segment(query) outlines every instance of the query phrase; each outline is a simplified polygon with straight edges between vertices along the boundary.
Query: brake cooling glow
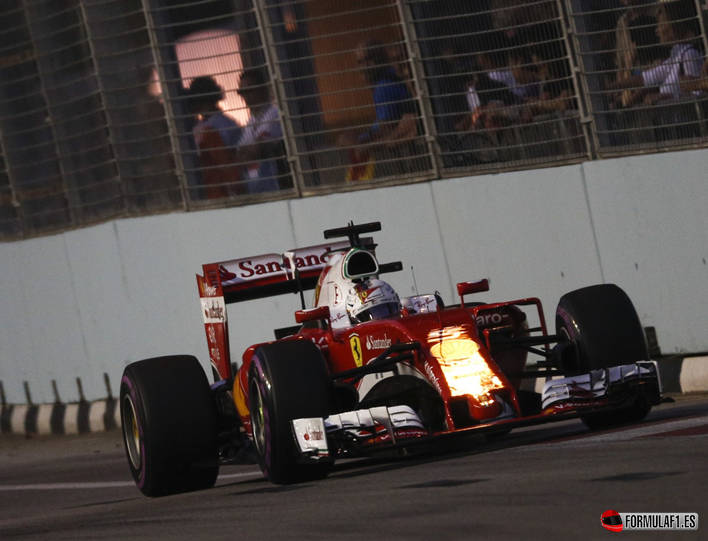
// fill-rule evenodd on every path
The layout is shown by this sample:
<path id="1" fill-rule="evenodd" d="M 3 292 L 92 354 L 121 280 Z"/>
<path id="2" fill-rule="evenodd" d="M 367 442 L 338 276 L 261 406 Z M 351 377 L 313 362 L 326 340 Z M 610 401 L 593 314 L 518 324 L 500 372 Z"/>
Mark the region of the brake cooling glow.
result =
<path id="1" fill-rule="evenodd" d="M 430 350 L 432 355 L 437 358 L 446 380 L 452 396 L 471 395 L 479 404 L 485 406 L 495 401 L 489 394 L 493 390 L 504 388 L 502 381 L 495 375 L 479 352 L 479 345 L 470 338 L 461 338 L 445 339 L 433 345 Z"/>

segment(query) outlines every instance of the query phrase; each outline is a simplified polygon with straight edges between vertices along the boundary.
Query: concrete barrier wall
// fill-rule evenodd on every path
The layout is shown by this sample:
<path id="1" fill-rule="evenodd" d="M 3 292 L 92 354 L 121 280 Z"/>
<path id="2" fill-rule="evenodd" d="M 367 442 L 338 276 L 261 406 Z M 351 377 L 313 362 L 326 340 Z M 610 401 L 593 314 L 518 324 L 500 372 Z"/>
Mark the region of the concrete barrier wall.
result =
<path id="1" fill-rule="evenodd" d="M 702 150 L 587 163 L 575 166 L 455 179 L 229 209 L 128 219 L 50 237 L 0 245 L 0 380 L 8 403 L 26 403 L 26 387 L 34 403 L 79 400 L 78 377 L 86 400 L 106 398 L 105 373 L 114 396 L 125 364 L 147 357 L 178 353 L 195 354 L 207 368 L 206 347 L 195 278 L 203 263 L 321 243 L 323 230 L 354 222 L 382 221 L 383 231 L 375 235 L 381 262 L 402 260 L 404 271 L 385 278 L 403 295 L 439 290 L 447 302 L 456 301 L 456 282 L 490 277 L 492 290 L 479 298 L 490 301 L 539 296 L 551 325 L 557 299 L 567 291 L 595 283 L 614 282 L 624 288 L 633 299 L 644 325 L 656 327 L 662 353 L 695 353 L 708 351 L 708 333 L 704 332 L 708 311 L 708 216 L 708 188 L 703 171 L 708 151 Z M 234 361 L 249 343 L 272 338 L 272 329 L 294 324 L 292 313 L 300 306 L 297 295 L 291 295 L 234 306 L 229 312 Z"/>
<path id="2" fill-rule="evenodd" d="M 621 284 L 635 301 L 640 318 L 645 326 L 655 326 L 662 352 L 683 354 L 705 352 L 708 348 L 707 318 L 708 302 L 708 179 L 706 175 L 706 152 L 695 151 L 624 159 L 604 162 L 589 162 L 583 165 L 588 189 L 588 199 L 597 240 L 599 258 L 604 280 Z"/>

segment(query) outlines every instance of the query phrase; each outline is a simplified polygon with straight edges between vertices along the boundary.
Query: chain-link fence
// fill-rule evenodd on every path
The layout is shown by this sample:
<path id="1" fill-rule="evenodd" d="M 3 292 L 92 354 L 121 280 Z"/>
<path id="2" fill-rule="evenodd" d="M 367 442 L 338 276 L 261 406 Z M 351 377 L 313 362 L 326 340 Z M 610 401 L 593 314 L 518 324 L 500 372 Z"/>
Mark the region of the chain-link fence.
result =
<path id="1" fill-rule="evenodd" d="M 588 151 L 581 122 L 580 105 L 570 52 L 567 45 L 562 6 L 554 0 L 490 0 L 486 2 L 431 2 L 413 0 L 408 3 L 411 11 L 428 99 L 442 170 L 448 173 L 516 167 L 527 167 L 534 164 L 588 157 Z"/>
<path id="2" fill-rule="evenodd" d="M 8 240 L 59 231 L 124 216 L 242 204 L 445 177 L 576 162 L 596 157 L 706 145 L 705 5 L 700 0 L 349 0 L 8 0 L 0 5 L 0 238 Z"/>
<path id="3" fill-rule="evenodd" d="M 84 225 L 123 215 L 159 211 L 181 205 L 182 198 L 164 108 L 157 97 L 148 92 L 155 63 L 141 2 L 137 0 L 114 2 L 91 0 L 20 1 L 8 0 L 0 6 L 2 25 L 0 32 L 0 140 L 4 154 L 0 209 L 0 234 L 11 238 L 17 235 L 31 235 Z"/>
<path id="4" fill-rule="evenodd" d="M 594 134 L 598 150 L 602 155 L 663 149 L 706 142 L 706 89 L 708 85 L 705 79 L 705 35 L 699 2 L 695 0 L 652 1 L 640 0 L 570 0 L 574 34 L 585 91 L 594 122 Z"/>
<path id="5" fill-rule="evenodd" d="M 272 41 L 271 57 L 279 80 L 288 132 L 292 135 L 292 148 L 303 192 L 388 180 L 418 178 L 431 175 L 430 149 L 426 143 L 419 92 L 410 64 L 410 52 L 400 15 L 400 7 L 396 0 L 354 0 L 344 3 L 327 0 L 310 0 L 284 3 L 266 2 L 264 13 L 267 35 Z"/>

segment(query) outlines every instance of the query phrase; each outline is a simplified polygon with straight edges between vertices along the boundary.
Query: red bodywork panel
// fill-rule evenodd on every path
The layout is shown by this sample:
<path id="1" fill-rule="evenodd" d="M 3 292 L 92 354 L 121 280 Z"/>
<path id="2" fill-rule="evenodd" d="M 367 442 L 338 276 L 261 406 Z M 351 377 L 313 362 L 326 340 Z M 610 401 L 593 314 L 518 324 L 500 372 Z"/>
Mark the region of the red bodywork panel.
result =
<path id="1" fill-rule="evenodd" d="M 404 361 L 400 364 L 426 381 L 438 391 L 446 407 L 446 423 L 449 431 L 457 428 L 450 410 L 450 403 L 454 400 L 467 400 L 470 417 L 480 422 L 492 420 L 502 414 L 501 403 L 497 401 L 485 404 L 471 397 L 454 397 L 440 361 L 433 353 L 434 347 L 455 334 L 480 346 L 478 352 L 493 375 L 498 378 L 501 387 L 493 392 L 511 406 L 515 417 L 521 415 L 516 395 L 520 380 L 510 381 L 500 366 L 486 348 L 475 318 L 482 310 L 457 307 L 426 314 L 408 316 L 397 319 L 374 321 L 333 332 L 328 329 L 304 329 L 288 340 L 310 340 L 320 347 L 327 362 L 330 373 L 334 374 L 364 366 L 376 358 L 392 344 L 418 342 L 421 347 L 414 352 L 413 361 Z M 241 365 L 234 382 L 234 395 L 242 422 L 247 432 L 251 431 L 248 398 L 248 375 L 251 359 L 257 348 L 264 344 L 255 344 L 244 352 Z M 498 308 L 486 310 L 487 315 L 496 315 L 510 326 L 514 324 L 522 331 L 526 316 L 519 310 L 505 305 Z M 505 369 L 515 372 L 523 371 L 527 352 L 519 350 L 507 350 L 500 360 Z"/>
<path id="2" fill-rule="evenodd" d="M 365 366 L 395 344 L 419 344 L 408 349 L 410 358 L 397 364 L 396 370 L 425 380 L 439 395 L 444 403 L 446 432 L 463 428 L 452 410 L 464 410 L 465 416 L 479 424 L 502 418 L 517 418 L 521 415 L 516 393 L 521 381 L 505 375 L 523 372 L 528 354 L 521 349 L 506 349 L 495 354 L 490 348 L 490 329 L 501 330 L 519 336 L 526 332 L 526 316 L 516 305 L 537 305 L 545 332 L 545 323 L 540 303 L 536 298 L 489 305 L 459 306 L 411 315 L 405 309 L 401 318 L 368 322 L 350 327 L 332 330 L 327 319 L 321 327 L 307 326 L 286 340 L 310 340 L 321 349 L 332 375 Z M 233 395 L 236 408 L 247 433 L 251 432 L 248 396 L 248 374 L 253 354 L 261 344 L 252 345 L 243 353 L 241 366 L 237 374 L 232 374 L 226 313 L 228 303 L 312 289 L 323 270 L 330 271 L 327 261 L 332 250 L 349 250 L 349 242 L 337 242 L 289 251 L 282 255 L 270 254 L 203 265 L 204 276 L 197 276 L 211 363 L 217 379 L 234 380 Z M 461 284 L 458 288 L 462 302 L 464 295 L 488 290 L 488 281 Z M 483 381 L 489 391 L 465 391 L 461 385 L 469 384 L 469 372 L 477 374 L 475 381 Z M 361 394 L 386 376 L 379 373 L 371 383 L 371 374 L 356 382 Z M 460 373 L 461 358 L 477 359 L 477 368 L 467 367 Z M 465 348 L 464 354 L 457 359 L 455 348 Z M 298 320 L 308 319 L 307 312 L 299 312 Z M 318 308 L 317 315 L 329 312 Z"/>

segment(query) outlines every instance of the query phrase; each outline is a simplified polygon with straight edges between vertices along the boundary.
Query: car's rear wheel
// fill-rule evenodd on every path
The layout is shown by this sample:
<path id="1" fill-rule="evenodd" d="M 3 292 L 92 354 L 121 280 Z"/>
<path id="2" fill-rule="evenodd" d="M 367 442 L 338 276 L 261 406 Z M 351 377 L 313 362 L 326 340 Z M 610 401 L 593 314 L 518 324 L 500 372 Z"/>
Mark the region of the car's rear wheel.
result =
<path id="1" fill-rule="evenodd" d="M 209 488 L 214 486 L 219 471 L 216 415 L 207 378 L 197 359 L 191 356 L 170 356 L 144 360 L 128 365 L 123 374 L 120 391 L 120 406 L 123 438 L 130 469 L 137 486 L 145 496 L 155 497 Z"/>
<path id="2" fill-rule="evenodd" d="M 300 463 L 291 423 L 293 419 L 308 418 L 328 418 L 333 400 L 333 388 L 323 356 L 319 350 L 312 342 L 304 340 L 293 340 L 268 344 L 257 349 L 251 363 L 249 374 L 249 401 L 253 438 L 261 469 L 266 477 L 275 484 L 287 484 L 323 478 L 329 473 L 333 463 L 332 459 L 323 459 L 313 464 Z"/>
<path id="3" fill-rule="evenodd" d="M 643 329 L 633 304 L 625 292 L 614 284 L 603 284 L 584 288 L 568 293 L 560 299 L 556 313 L 556 331 L 559 336 L 564 336 L 576 343 L 578 358 L 578 373 L 585 373 L 594 370 L 629 364 L 650 359 Z M 603 428 L 609 426 L 640 421 L 650 412 L 651 405 L 645 396 L 638 394 L 629 406 L 618 410 L 589 414 L 580 418 L 590 428 Z"/>

